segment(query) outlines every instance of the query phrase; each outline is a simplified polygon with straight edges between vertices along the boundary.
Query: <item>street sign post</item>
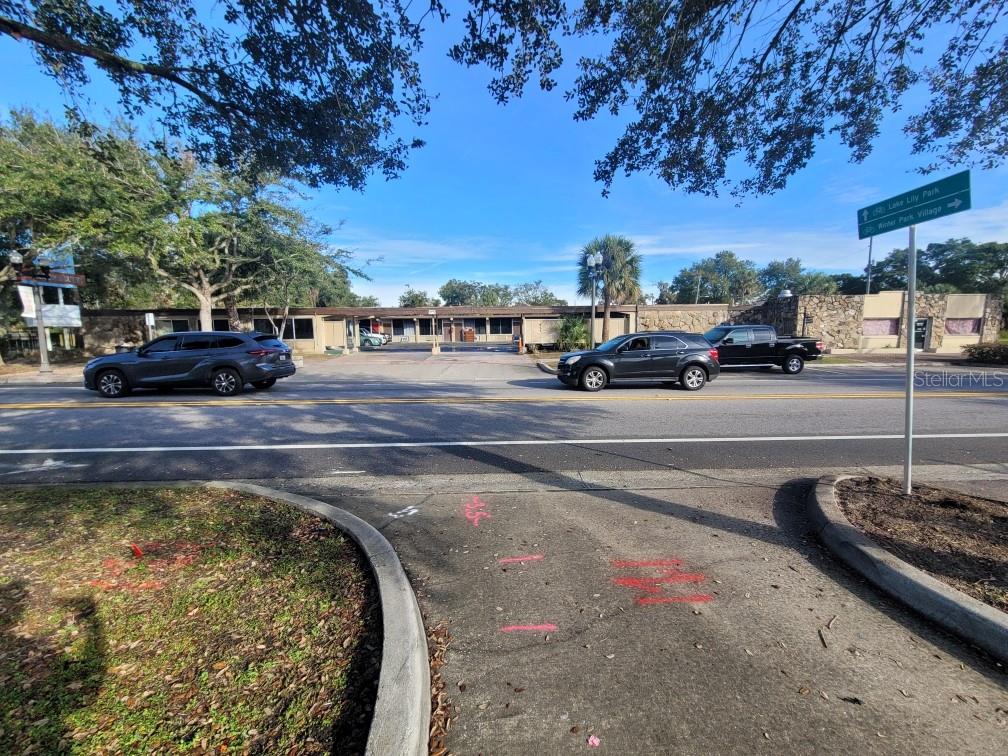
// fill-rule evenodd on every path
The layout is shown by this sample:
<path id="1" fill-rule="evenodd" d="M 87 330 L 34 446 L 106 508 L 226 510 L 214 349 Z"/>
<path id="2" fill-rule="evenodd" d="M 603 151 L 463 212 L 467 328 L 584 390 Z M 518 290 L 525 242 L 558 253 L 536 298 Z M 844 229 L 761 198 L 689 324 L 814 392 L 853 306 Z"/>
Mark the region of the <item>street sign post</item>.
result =
<path id="1" fill-rule="evenodd" d="M 971 205 L 970 190 L 970 172 L 967 170 L 858 210 L 858 220 L 859 240 L 970 209 Z"/>
<path id="2" fill-rule="evenodd" d="M 859 240 L 909 226 L 908 253 L 908 269 L 907 314 L 904 326 L 907 350 L 906 367 L 905 431 L 904 494 L 909 495 L 912 490 L 912 462 L 915 335 L 916 313 L 915 303 L 916 291 L 916 224 L 971 209 L 970 172 L 966 170 L 861 209 L 857 214 Z"/>

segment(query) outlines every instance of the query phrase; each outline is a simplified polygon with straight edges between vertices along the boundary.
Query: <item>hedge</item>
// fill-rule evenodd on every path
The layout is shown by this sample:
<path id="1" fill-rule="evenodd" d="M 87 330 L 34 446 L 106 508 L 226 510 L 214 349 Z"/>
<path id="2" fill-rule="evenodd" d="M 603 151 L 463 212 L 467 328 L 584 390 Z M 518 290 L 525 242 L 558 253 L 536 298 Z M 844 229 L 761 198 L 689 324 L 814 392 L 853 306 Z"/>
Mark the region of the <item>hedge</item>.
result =
<path id="1" fill-rule="evenodd" d="M 963 351 L 972 361 L 990 364 L 1008 365 L 1008 344 L 989 342 L 964 346 Z"/>

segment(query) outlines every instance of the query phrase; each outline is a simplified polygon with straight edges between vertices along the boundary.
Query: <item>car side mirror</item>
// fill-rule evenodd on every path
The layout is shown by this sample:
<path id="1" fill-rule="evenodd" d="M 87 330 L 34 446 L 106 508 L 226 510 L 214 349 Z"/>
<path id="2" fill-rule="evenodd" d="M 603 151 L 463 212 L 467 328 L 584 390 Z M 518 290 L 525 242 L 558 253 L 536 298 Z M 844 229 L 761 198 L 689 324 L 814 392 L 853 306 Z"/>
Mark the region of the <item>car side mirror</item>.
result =
<path id="1" fill-rule="evenodd" d="M 723 339 L 721 343 L 724 344 L 733 344 L 735 340 L 731 337 L 727 337 Z"/>

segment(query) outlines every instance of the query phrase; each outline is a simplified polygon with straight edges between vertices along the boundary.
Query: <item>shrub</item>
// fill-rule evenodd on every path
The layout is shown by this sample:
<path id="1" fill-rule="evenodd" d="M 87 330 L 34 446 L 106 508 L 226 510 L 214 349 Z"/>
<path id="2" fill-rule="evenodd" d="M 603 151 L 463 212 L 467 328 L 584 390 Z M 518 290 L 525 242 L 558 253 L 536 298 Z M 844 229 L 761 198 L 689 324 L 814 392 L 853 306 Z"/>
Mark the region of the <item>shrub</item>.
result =
<path id="1" fill-rule="evenodd" d="M 558 327 L 556 345 L 560 351 L 569 351 L 587 348 L 589 339 L 587 323 L 583 318 L 572 315 L 566 315 L 561 318 Z"/>
<path id="2" fill-rule="evenodd" d="M 963 352 L 973 361 L 990 364 L 1004 365 L 1008 365 L 1008 344 L 1002 343 L 987 342 L 964 346 Z"/>

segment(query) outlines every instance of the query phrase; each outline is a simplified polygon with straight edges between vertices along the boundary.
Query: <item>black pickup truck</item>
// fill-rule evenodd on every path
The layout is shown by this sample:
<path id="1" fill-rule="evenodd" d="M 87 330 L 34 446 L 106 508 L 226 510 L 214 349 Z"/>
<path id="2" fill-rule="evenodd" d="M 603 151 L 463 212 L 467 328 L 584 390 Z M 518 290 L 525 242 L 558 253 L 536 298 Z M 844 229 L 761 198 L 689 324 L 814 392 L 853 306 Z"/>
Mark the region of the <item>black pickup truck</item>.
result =
<path id="1" fill-rule="evenodd" d="M 728 325 L 715 327 L 703 335 L 718 351 L 720 367 L 757 366 L 780 366 L 786 374 L 796 374 L 802 371 L 805 361 L 816 360 L 822 355 L 823 342 L 812 339 L 778 336 L 774 327 L 765 325 Z"/>

